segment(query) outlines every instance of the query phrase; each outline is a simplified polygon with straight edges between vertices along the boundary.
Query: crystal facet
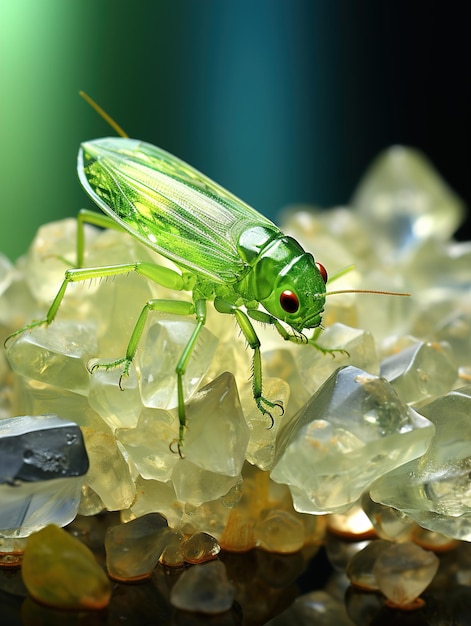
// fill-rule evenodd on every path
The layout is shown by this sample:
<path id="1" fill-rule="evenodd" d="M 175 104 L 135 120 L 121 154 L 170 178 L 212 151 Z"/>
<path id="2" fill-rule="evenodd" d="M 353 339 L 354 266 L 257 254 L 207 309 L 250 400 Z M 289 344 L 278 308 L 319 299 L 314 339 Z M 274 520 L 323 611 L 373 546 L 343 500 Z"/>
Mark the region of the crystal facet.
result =
<path id="1" fill-rule="evenodd" d="M 310 513 L 341 512 L 347 510 L 358 498 L 371 481 L 393 468 L 424 453 L 435 430 L 429 421 L 401 402 L 389 382 L 354 367 L 344 367 L 334 373 L 295 417 L 281 432 L 277 441 L 277 457 L 271 476 L 275 481 L 289 484 L 296 510 Z"/>

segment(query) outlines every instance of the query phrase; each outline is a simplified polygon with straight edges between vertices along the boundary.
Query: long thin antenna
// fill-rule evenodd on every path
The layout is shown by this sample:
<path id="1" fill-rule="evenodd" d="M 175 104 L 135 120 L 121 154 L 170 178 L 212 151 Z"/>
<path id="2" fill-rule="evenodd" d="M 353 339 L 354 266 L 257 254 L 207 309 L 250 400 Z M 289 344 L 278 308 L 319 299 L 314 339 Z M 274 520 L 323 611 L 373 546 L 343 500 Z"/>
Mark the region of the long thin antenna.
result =
<path id="1" fill-rule="evenodd" d="M 411 296 L 411 293 L 401 292 L 395 292 L 375 290 L 364 290 L 347 289 L 343 290 L 328 291 L 319 296 L 328 296 L 333 295 L 353 293 L 370 294 L 382 295 L 399 296 Z"/>
<path id="2" fill-rule="evenodd" d="M 114 120 L 111 116 L 104 111 L 89 95 L 83 91 L 79 91 L 79 95 L 84 98 L 87 103 L 117 132 L 118 135 L 124 138 L 128 138 L 129 136 Z"/>

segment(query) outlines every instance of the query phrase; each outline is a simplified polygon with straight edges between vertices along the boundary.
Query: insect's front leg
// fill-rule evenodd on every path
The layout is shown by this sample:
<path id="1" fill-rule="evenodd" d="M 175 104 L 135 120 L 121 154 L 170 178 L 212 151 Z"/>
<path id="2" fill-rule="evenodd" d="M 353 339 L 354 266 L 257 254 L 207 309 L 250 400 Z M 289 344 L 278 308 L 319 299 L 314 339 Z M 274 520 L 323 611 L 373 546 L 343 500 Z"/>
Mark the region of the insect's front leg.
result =
<path id="1" fill-rule="evenodd" d="M 260 341 L 252 324 L 247 314 L 232 303 L 226 301 L 221 298 L 215 298 L 214 305 L 217 311 L 221 313 L 233 314 L 248 344 L 253 351 L 253 363 L 252 367 L 253 373 L 252 381 L 253 395 L 258 408 L 264 415 L 268 415 L 271 421 L 270 427 L 273 426 L 274 419 L 269 409 L 276 407 L 280 408 L 283 415 L 284 410 L 281 401 L 273 402 L 262 396 L 262 369 L 260 347 Z"/>
<path id="2" fill-rule="evenodd" d="M 260 322 L 273 325 L 284 340 L 293 342 L 299 344 L 307 343 L 308 339 L 302 334 L 294 334 L 289 332 L 277 318 L 263 311 L 256 309 L 248 309 L 247 314 L 253 319 Z"/>

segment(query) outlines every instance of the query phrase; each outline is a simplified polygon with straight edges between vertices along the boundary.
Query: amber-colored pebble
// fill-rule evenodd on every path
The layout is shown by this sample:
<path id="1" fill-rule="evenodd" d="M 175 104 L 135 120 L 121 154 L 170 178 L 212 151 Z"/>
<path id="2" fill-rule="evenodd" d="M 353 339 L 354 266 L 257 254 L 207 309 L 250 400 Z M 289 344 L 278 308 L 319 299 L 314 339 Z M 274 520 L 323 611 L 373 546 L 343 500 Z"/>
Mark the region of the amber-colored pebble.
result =
<path id="1" fill-rule="evenodd" d="M 25 585 L 32 597 L 39 602 L 54 607 L 72 609 L 101 609 L 108 605 L 111 594 L 111 583 L 103 570 L 98 564 L 92 552 L 76 538 L 57 526 L 49 525 L 29 537 L 24 554 L 22 569 L 22 574 Z"/>

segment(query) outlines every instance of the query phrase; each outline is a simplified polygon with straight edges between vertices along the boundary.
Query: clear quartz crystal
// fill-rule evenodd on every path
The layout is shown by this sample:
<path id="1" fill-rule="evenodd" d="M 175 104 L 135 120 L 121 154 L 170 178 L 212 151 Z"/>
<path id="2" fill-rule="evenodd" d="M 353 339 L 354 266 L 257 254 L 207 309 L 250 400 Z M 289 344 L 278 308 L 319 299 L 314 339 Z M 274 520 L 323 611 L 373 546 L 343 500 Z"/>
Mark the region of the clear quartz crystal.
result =
<path id="1" fill-rule="evenodd" d="M 176 365 L 195 327 L 195 320 L 190 317 L 186 317 L 166 315 L 149 327 L 145 343 L 143 348 L 137 359 L 137 365 L 140 369 L 142 402 L 146 407 L 167 408 L 175 407 L 177 403 L 177 380 L 175 372 Z M 199 385 L 213 358 L 217 343 L 217 339 L 207 328 L 203 328 L 194 349 L 198 357 L 190 360 L 184 378 L 184 387 L 185 397 L 189 398 Z"/>
<path id="2" fill-rule="evenodd" d="M 436 431 L 429 448 L 424 455 L 401 466 L 380 478 L 371 486 L 370 495 L 372 499 L 385 505 L 394 507 L 406 513 L 424 527 L 458 539 L 471 541 L 471 481 L 470 477 L 471 465 L 471 386 L 467 386 L 441 397 L 420 409 L 421 413 L 435 425 Z"/>
<path id="3" fill-rule="evenodd" d="M 86 367 L 87 362 L 97 351 L 94 325 L 89 323 L 65 322 L 58 321 L 49 328 L 43 327 L 36 327 L 30 332 L 26 332 L 16 339 L 9 348 L 8 355 L 9 362 L 13 370 L 25 377 L 71 391 L 83 394 L 87 393 L 89 381 L 89 373 Z"/>
<path id="4" fill-rule="evenodd" d="M 375 562 L 380 554 L 386 549 L 393 545 L 392 543 L 384 540 L 375 540 L 370 542 L 367 546 L 358 552 L 352 557 L 347 566 L 346 572 L 351 584 L 366 590 L 378 590 L 378 583 L 375 576 L 374 569 Z"/>
<path id="5" fill-rule="evenodd" d="M 417 342 L 405 349 L 384 359 L 381 364 L 380 374 L 390 382 L 403 402 L 416 406 L 430 401 L 451 390 L 458 377 L 457 367 L 454 363 L 450 347 L 446 344 Z"/>
<path id="6" fill-rule="evenodd" d="M 344 367 L 334 373 L 311 399 L 285 427 L 280 433 L 277 443 L 277 457 L 271 475 L 274 480 L 289 485 L 296 509 L 302 512 L 319 513 L 345 511 L 358 499 L 365 488 L 377 477 L 412 458 L 419 456 L 427 449 L 434 430 L 430 422 L 400 401 L 390 384 L 385 380 L 353 367 Z"/>
<path id="7" fill-rule="evenodd" d="M 193 535 L 182 544 L 182 550 L 185 562 L 196 564 L 215 559 L 220 551 L 220 547 L 216 539 L 207 533 L 203 532 L 198 532 Z"/>
<path id="8" fill-rule="evenodd" d="M 374 564 L 373 571 L 378 587 L 392 605 L 400 607 L 406 607 L 414 602 L 431 582 L 438 570 L 439 560 L 432 552 L 427 551 L 412 543 L 404 543 L 400 544 L 393 544 L 379 553 Z"/>
<path id="9" fill-rule="evenodd" d="M 358 185 L 352 200 L 353 207 L 375 238 L 384 258 L 393 262 L 407 254 L 422 241 L 429 239 L 447 240 L 462 221 L 463 209 L 462 203 L 435 171 L 426 158 L 420 152 L 401 146 L 393 146 L 381 154 L 372 164 Z"/>
<path id="10" fill-rule="evenodd" d="M 61 419 L 52 415 L 24 416 L 0 420 L 0 537 L 24 537 L 51 523 L 62 526 L 70 522 L 76 516 L 80 500 L 80 493 L 89 465 L 81 431 L 75 423 Z"/>

